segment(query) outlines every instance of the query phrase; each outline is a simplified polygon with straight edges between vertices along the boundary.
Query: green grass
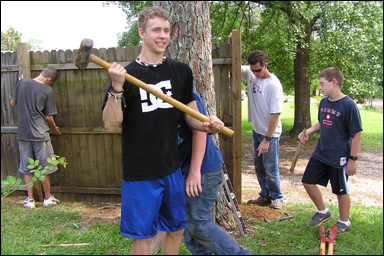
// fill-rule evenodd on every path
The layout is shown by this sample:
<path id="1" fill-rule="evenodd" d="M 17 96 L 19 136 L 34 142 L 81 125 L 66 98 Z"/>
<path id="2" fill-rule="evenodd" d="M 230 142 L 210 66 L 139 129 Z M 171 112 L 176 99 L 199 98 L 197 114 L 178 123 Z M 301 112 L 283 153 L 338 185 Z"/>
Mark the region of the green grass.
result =
<path id="1" fill-rule="evenodd" d="M 86 219 L 82 211 L 85 206 L 80 203 L 64 203 L 57 207 L 47 208 L 39 207 L 35 210 L 28 210 L 18 205 L 5 203 L 1 207 L 1 255 L 37 255 L 41 254 L 62 255 L 129 255 L 133 240 L 119 234 L 120 226 L 119 221 L 104 223 L 95 219 Z M 316 210 L 312 204 L 286 203 L 285 210 L 295 216 L 293 220 L 267 222 L 261 221 L 250 223 L 256 231 L 245 238 L 239 239 L 238 243 L 256 254 L 279 254 L 284 255 L 299 254 L 319 254 L 318 228 L 305 226 L 306 222 Z M 383 255 L 383 207 L 373 207 L 353 206 L 351 210 L 350 217 L 353 227 L 352 231 L 338 236 L 335 247 L 335 255 L 349 254 L 362 255 Z M 371 109 L 360 110 L 364 130 L 362 134 L 361 150 L 368 150 L 383 151 L 383 112 Z M 283 123 L 283 133 L 288 133 L 293 126 L 293 118 L 294 108 L 293 103 L 285 103 L 281 118 Z M 242 124 L 243 134 L 252 134 L 252 126 L 247 121 L 247 104 L 243 103 L 243 115 Z M 43 245 L 52 244 L 70 244 L 90 242 L 90 246 L 76 247 L 64 247 L 42 248 Z M 311 114 L 312 124 L 317 123 L 317 104 L 311 104 Z M 338 207 L 333 205 L 326 205 L 335 214 L 334 219 L 338 219 Z M 87 227 L 86 231 L 78 231 L 72 226 L 72 222 L 76 223 L 82 227 Z M 191 255 L 182 243 L 179 255 Z M 331 221 L 324 226 L 328 229 L 335 221 Z M 314 135 L 312 139 L 318 139 Z"/>
<path id="2" fill-rule="evenodd" d="M 362 137 L 360 151 L 383 151 L 383 111 L 373 108 L 366 108 L 364 109 L 360 109 L 360 113 L 362 122 L 363 130 L 361 135 Z M 294 102 L 283 103 L 283 111 L 280 118 L 282 122 L 283 128 L 283 132 L 282 137 L 283 137 L 289 140 L 288 136 L 289 132 L 293 127 L 294 123 Z M 251 122 L 248 122 L 248 111 L 247 102 L 242 102 L 242 133 L 248 135 L 252 135 L 252 126 Z M 311 114 L 310 113 L 312 126 L 318 122 L 317 115 L 318 117 L 318 104 L 311 104 L 310 108 Z M 319 140 L 319 132 L 310 136 L 310 140 Z M 315 98 L 310 100 L 316 100 Z M 287 96 L 288 98 L 292 96 Z"/>
<path id="3" fill-rule="evenodd" d="M 104 223 L 96 219 L 84 219 L 79 203 L 63 203 L 57 207 L 49 208 L 38 207 L 34 210 L 29 210 L 15 204 L 3 204 L 1 208 L 1 255 L 36 255 L 40 254 L 61 255 L 130 255 L 130 248 L 133 240 L 119 234 L 119 221 Z M 305 226 L 306 221 L 311 218 L 315 209 L 313 204 L 306 204 L 286 203 L 285 210 L 295 216 L 293 220 L 267 222 L 259 221 L 248 223 L 256 229 L 246 237 L 238 240 L 239 244 L 248 249 L 255 254 L 307 255 L 319 253 L 318 228 Z M 353 254 L 358 255 L 383 255 L 383 207 L 367 207 L 357 206 L 351 208 L 350 220 L 353 226 L 352 231 L 338 236 L 335 247 L 335 255 Z M 72 243 L 90 243 L 90 246 L 74 247 L 62 247 L 42 248 L 43 245 L 52 244 L 68 244 Z M 338 206 L 326 205 L 335 215 L 333 219 L 337 219 Z M 84 231 L 78 231 L 72 226 L 72 222 L 88 228 Z M 183 243 L 179 255 L 191 255 Z M 334 220 L 324 224 L 326 229 L 333 225 Z"/>
<path id="4" fill-rule="evenodd" d="M 315 255 L 319 253 L 318 227 L 310 227 L 305 224 L 316 210 L 313 204 L 289 203 L 285 205 L 285 210 L 296 217 L 290 221 L 274 221 L 270 223 L 263 221 L 258 221 L 253 224 L 256 228 L 256 232 L 240 240 L 242 245 L 256 254 L 277 255 Z M 336 244 L 334 250 L 334 255 L 383 255 L 383 208 L 357 206 L 351 208 L 350 220 L 353 226 L 351 231 L 340 235 L 336 237 Z M 334 216 L 334 219 L 324 224 L 326 230 L 333 225 L 338 216 Z M 339 212 L 337 206 L 333 205 L 326 205 L 334 214 Z"/>

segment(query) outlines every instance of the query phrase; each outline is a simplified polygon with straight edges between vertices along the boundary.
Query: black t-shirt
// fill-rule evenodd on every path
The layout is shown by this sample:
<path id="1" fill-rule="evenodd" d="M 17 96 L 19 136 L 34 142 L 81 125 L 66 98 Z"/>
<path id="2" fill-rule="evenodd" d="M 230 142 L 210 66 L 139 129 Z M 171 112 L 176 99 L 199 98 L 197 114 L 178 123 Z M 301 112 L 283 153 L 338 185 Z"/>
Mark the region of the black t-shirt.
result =
<path id="1" fill-rule="evenodd" d="M 320 137 L 316 148 L 313 154 L 313 157 L 327 164 L 336 168 L 344 166 L 347 162 L 350 154 L 350 143 L 352 138 L 357 132 L 362 131 L 362 127 L 360 115 L 357 105 L 349 96 L 343 98 L 334 102 L 330 101 L 328 97 L 323 98 L 320 103 L 318 114 L 318 118 L 320 125 Z"/>
<path id="2" fill-rule="evenodd" d="M 157 179 L 162 178 L 175 172 L 179 167 L 179 162 L 177 141 L 178 125 L 183 112 L 144 90 L 126 81 L 123 87 L 126 107 L 123 107 L 123 112 L 122 135 L 121 139 L 122 147 L 122 159 L 123 179 L 126 181 L 137 181 Z M 162 65 L 155 67 L 147 67 L 140 65 L 134 61 L 125 67 L 127 73 L 184 104 L 187 104 L 195 100 L 193 93 L 193 77 L 191 69 L 186 64 L 167 58 Z M 105 105 L 108 95 L 106 94 L 104 104 Z"/>

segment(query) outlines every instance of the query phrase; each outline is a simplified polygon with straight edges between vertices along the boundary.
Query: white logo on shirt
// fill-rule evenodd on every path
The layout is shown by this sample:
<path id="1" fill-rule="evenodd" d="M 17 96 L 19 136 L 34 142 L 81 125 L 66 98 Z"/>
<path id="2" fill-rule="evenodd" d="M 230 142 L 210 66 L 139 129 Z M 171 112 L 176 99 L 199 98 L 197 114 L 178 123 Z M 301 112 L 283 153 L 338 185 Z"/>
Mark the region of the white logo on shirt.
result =
<path id="1" fill-rule="evenodd" d="M 142 104 L 141 103 L 142 108 L 142 112 L 150 112 L 155 110 L 159 108 L 165 109 L 174 107 L 172 105 L 166 102 L 152 94 L 148 93 L 148 92 L 141 88 L 140 89 L 139 87 Z M 164 90 L 166 95 L 171 97 L 172 95 L 172 87 L 169 79 L 168 81 L 163 81 L 156 84 L 157 85 L 149 84 L 148 85 L 159 91 L 163 93 L 163 88 Z"/>

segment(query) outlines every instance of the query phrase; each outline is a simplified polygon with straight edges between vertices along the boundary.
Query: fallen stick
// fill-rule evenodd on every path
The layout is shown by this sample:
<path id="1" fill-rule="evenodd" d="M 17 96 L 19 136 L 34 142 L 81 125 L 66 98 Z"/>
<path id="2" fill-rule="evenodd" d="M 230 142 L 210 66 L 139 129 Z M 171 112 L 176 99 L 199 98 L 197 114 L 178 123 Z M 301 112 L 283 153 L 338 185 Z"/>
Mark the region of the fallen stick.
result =
<path id="1" fill-rule="evenodd" d="M 49 245 L 45 245 L 41 246 L 44 248 L 55 247 L 65 247 L 76 246 L 74 247 L 83 246 L 88 246 L 91 244 L 89 243 L 81 243 L 77 244 L 63 244 Z"/>

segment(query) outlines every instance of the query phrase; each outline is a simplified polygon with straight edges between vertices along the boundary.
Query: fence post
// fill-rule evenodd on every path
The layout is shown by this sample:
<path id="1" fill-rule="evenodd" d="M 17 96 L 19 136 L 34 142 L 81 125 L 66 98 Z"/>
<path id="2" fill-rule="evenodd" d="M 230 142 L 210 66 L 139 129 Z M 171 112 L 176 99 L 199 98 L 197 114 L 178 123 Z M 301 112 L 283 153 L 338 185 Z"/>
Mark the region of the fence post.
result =
<path id="1" fill-rule="evenodd" d="M 232 179 L 233 186 L 235 195 L 241 202 L 242 194 L 242 132 L 241 103 L 242 105 L 241 96 L 241 35 L 241 31 L 232 31 L 232 92 L 233 98 L 232 102 L 233 114 L 233 129 L 234 133 L 233 140 L 233 164 Z"/>
<path id="2" fill-rule="evenodd" d="M 19 69 L 19 79 L 24 78 L 31 78 L 31 72 L 29 54 L 28 49 L 28 45 L 25 43 L 18 43 L 17 46 L 18 63 Z M 34 199 L 38 202 L 42 202 L 44 198 L 43 196 L 43 192 L 42 185 L 39 179 L 34 184 L 33 191 L 33 195 Z"/>
<path id="3" fill-rule="evenodd" d="M 29 61 L 28 45 L 25 43 L 18 43 L 17 46 L 18 63 L 19 67 L 19 77 L 22 78 L 31 78 L 30 59 Z"/>

